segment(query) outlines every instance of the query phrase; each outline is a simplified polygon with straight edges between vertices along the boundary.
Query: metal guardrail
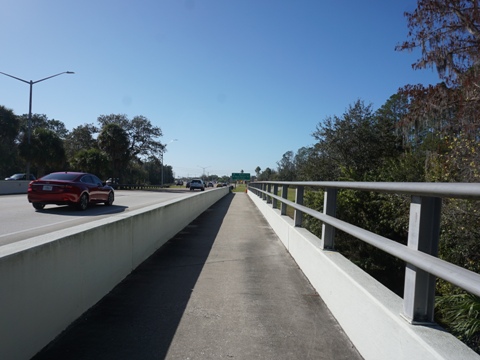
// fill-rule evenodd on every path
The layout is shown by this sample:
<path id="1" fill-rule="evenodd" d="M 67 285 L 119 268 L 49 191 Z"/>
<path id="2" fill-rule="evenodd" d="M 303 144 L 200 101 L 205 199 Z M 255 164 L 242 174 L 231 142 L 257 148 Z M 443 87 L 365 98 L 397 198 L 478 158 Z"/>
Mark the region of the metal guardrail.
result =
<path id="1" fill-rule="evenodd" d="M 406 262 L 406 268 L 403 303 L 403 315 L 411 324 L 434 322 L 435 288 L 436 277 L 443 279 L 475 295 L 480 297 L 480 274 L 468 270 L 438 258 L 438 249 L 442 198 L 456 198 L 480 200 L 480 184 L 468 183 L 416 183 L 358 182 L 281 182 L 267 181 L 250 183 L 248 189 L 261 197 L 275 208 L 280 201 L 280 215 L 286 215 L 286 206 L 294 207 L 294 225 L 301 227 L 303 214 L 307 214 L 323 222 L 321 242 L 321 249 L 334 249 L 335 228 L 341 230 Z M 346 189 L 411 195 L 408 238 L 407 246 L 354 225 L 335 218 L 337 193 L 339 189 Z M 304 206 L 303 197 L 305 187 L 325 188 L 324 208 L 322 213 Z M 296 187 L 295 202 L 287 200 L 288 186 Z M 282 186 L 281 196 L 278 195 L 279 186 Z"/>

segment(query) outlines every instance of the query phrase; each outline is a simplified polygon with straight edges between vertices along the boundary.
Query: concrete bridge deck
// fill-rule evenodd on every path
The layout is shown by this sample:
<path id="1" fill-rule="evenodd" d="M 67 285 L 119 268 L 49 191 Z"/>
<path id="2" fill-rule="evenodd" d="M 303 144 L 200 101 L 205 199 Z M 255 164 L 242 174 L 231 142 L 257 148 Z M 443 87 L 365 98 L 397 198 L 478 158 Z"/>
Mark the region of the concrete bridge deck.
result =
<path id="1" fill-rule="evenodd" d="M 33 358 L 36 360 L 47 359 L 282 359 L 362 359 L 359 354 L 256 207 L 245 193 L 235 193 L 226 196 L 215 204 L 141 265 L 128 277 L 49 345 Z"/>

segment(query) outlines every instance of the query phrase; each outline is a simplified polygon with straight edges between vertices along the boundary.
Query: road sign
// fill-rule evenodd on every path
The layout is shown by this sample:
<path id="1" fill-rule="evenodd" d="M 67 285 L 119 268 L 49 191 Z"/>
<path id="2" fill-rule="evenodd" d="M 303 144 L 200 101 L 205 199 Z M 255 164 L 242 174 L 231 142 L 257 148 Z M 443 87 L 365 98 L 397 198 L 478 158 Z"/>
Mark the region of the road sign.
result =
<path id="1" fill-rule="evenodd" d="M 232 180 L 235 181 L 239 180 L 250 181 L 250 173 L 232 173 Z"/>

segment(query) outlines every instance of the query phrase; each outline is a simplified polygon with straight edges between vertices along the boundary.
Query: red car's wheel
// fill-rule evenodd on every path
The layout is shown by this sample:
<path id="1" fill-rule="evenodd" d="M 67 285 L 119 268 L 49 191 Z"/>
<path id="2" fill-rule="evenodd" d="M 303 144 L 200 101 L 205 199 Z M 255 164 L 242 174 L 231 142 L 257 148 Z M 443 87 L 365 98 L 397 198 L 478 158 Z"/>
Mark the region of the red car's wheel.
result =
<path id="1" fill-rule="evenodd" d="M 86 194 L 82 194 L 79 201 L 77 205 L 77 208 L 82 211 L 86 210 L 88 206 L 88 195 Z"/>
<path id="2" fill-rule="evenodd" d="M 32 203 L 32 206 L 37 210 L 42 210 L 45 206 L 45 204 L 43 203 L 36 202 Z"/>
<path id="3" fill-rule="evenodd" d="M 114 194 L 115 193 L 111 192 L 108 194 L 108 198 L 106 202 L 105 203 L 106 206 L 111 206 L 113 204 L 114 200 Z"/>

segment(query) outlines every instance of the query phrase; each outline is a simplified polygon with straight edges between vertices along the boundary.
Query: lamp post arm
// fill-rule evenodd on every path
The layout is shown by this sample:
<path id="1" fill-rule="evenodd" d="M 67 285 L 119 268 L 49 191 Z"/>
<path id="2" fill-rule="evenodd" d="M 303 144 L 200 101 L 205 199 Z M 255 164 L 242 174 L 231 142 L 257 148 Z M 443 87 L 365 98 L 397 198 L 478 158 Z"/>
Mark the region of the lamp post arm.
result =
<path id="1" fill-rule="evenodd" d="M 31 84 L 34 84 L 51 78 L 64 74 L 74 74 L 74 72 L 68 71 L 64 71 L 66 72 L 62 72 L 45 78 L 35 81 L 31 82 Z M 20 78 L 19 80 L 21 80 Z M 22 81 L 24 81 L 23 79 Z"/>
<path id="2" fill-rule="evenodd" d="M 5 75 L 7 76 L 18 80 L 24 82 L 28 84 L 30 84 L 30 82 L 25 80 L 11 75 L 1 72 L 0 73 L 1 74 Z"/>

